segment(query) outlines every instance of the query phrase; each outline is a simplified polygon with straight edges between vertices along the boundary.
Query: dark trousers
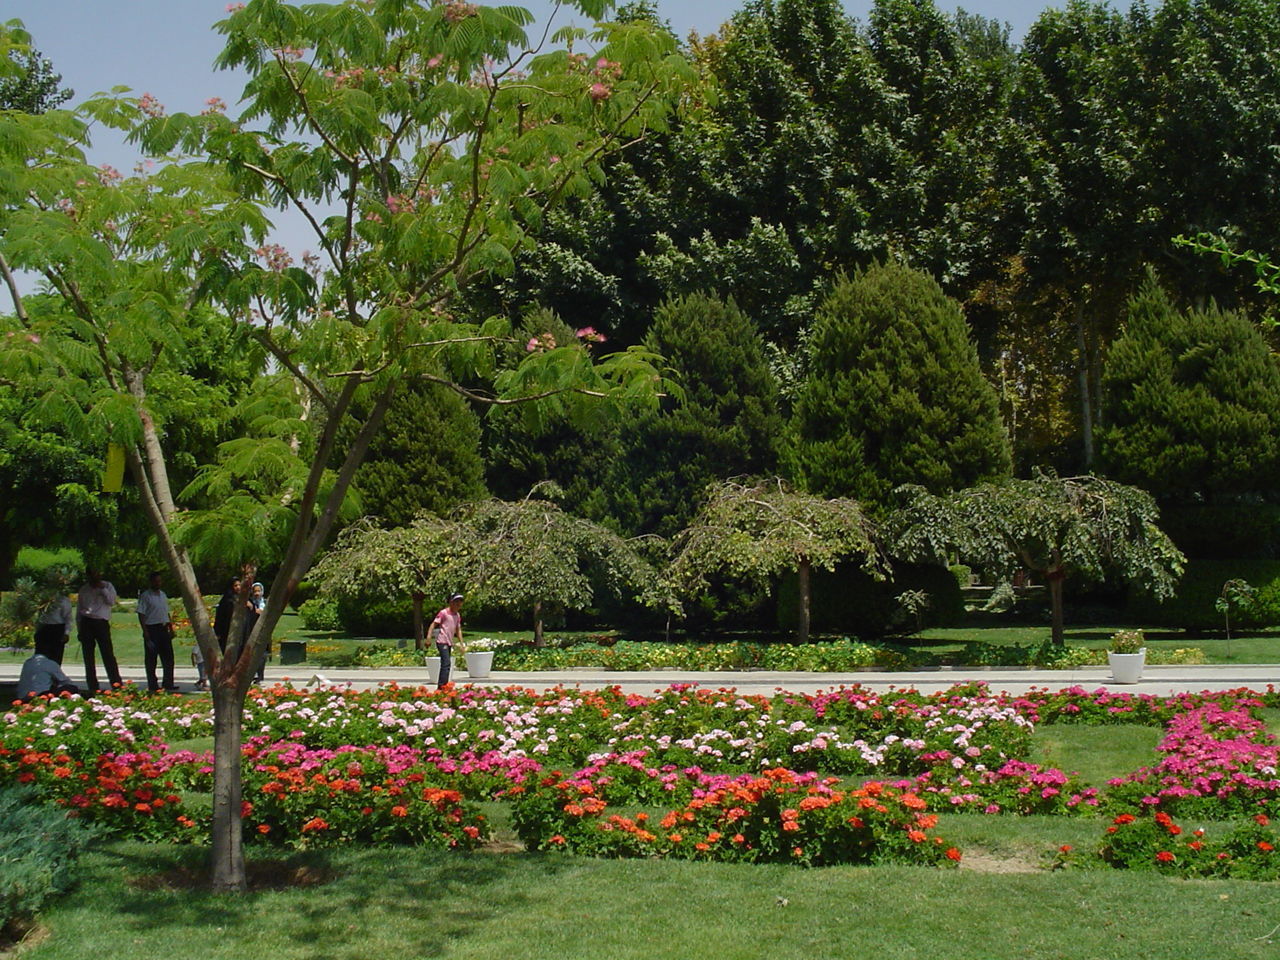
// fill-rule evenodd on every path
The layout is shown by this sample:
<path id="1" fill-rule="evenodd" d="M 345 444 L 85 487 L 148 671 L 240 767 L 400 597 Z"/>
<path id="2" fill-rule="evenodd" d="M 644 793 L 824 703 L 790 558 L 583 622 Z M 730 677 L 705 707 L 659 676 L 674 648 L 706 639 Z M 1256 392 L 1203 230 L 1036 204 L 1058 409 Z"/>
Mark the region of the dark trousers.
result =
<path id="1" fill-rule="evenodd" d="M 163 685 L 166 690 L 176 689 L 174 678 L 174 654 L 169 623 L 144 625 L 143 630 L 145 661 L 145 668 L 149 689 L 154 692 L 159 687 L 156 676 L 156 663 L 158 657 L 163 669 Z"/>
<path id="2" fill-rule="evenodd" d="M 91 694 L 99 689 L 98 685 L 95 660 L 95 644 L 101 654 L 103 665 L 111 685 L 122 685 L 122 680 L 114 654 L 109 621 L 101 619 L 83 617 L 78 619 L 78 633 L 85 666 L 87 686 Z"/>
<path id="3" fill-rule="evenodd" d="M 67 635 L 67 628 L 65 624 L 59 623 L 37 625 L 35 631 L 35 653 L 43 655 L 61 665 L 63 658 Z"/>
<path id="4" fill-rule="evenodd" d="M 451 671 L 451 645 L 444 644 L 437 642 L 436 645 L 437 652 L 441 662 L 438 677 L 438 687 L 443 687 L 449 682 Z"/>

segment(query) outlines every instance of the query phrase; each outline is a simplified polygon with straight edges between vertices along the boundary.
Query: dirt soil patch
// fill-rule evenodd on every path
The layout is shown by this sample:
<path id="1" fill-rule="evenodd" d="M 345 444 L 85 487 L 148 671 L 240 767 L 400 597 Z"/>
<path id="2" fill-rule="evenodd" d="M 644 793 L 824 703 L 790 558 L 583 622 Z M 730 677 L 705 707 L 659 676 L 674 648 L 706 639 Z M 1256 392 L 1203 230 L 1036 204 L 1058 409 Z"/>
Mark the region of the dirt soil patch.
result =
<path id="1" fill-rule="evenodd" d="M 306 864 L 294 864 L 274 862 L 251 862 L 246 865 L 247 886 L 250 891 L 289 889 L 325 885 L 338 878 L 339 874 L 333 869 Z M 180 867 L 160 873 L 130 877 L 128 881 L 134 887 L 145 890 L 179 890 L 208 889 L 210 882 L 208 868 L 203 866 L 198 868 Z"/>
<path id="2" fill-rule="evenodd" d="M 984 853 L 973 853 L 965 852 L 959 866 L 960 870 L 967 870 L 980 873 L 1005 874 L 1035 873 L 1042 869 L 1037 863 L 1016 857 L 998 857 Z"/>

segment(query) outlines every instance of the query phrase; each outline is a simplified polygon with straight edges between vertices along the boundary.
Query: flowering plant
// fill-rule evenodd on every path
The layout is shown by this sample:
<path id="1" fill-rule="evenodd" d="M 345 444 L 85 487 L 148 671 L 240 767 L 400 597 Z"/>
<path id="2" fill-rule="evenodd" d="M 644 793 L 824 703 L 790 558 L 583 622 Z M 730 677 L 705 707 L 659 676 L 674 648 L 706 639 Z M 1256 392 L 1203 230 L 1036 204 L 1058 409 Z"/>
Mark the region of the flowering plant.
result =
<path id="1" fill-rule="evenodd" d="M 1110 648 L 1111 652 L 1119 654 L 1135 654 L 1141 652 L 1145 646 L 1145 638 L 1142 630 L 1119 630 L 1112 635 Z"/>

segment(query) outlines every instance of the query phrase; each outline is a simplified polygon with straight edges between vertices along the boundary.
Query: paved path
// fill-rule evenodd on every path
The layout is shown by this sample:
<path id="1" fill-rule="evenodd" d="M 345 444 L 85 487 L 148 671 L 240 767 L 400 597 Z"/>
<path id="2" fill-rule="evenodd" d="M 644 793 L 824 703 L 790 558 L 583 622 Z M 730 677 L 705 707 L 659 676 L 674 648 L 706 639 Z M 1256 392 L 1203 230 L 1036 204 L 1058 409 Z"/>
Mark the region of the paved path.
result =
<path id="1" fill-rule="evenodd" d="M 589 689 L 617 685 L 627 692 L 649 693 L 676 683 L 693 683 L 710 688 L 731 687 L 750 694 L 772 694 L 777 688 L 809 693 L 855 683 L 878 690 L 913 687 L 925 693 L 943 690 L 960 682 L 983 680 L 995 691 L 1022 693 L 1034 688 L 1058 689 L 1075 685 L 1157 695 L 1248 687 L 1260 691 L 1272 683 L 1280 684 L 1280 664 L 1257 665 L 1147 666 L 1143 680 L 1135 684 L 1115 684 L 1107 667 L 1050 670 L 1031 668 L 955 668 L 835 673 L 782 672 L 765 670 L 700 672 L 673 670 L 622 672 L 586 668 L 555 671 L 497 672 L 482 680 L 471 680 L 463 670 L 454 677 L 458 683 L 501 687 L 516 685 L 542 690 L 557 686 Z M 266 671 L 268 683 L 287 680 L 299 686 L 318 682 L 364 689 L 391 682 L 414 686 L 430 682 L 426 668 L 352 668 L 272 667 Z M 195 671 L 179 667 L 176 678 L 184 691 L 194 691 Z M 141 666 L 122 666 L 124 679 L 145 685 L 145 675 Z M 0 682 L 18 679 L 20 663 L 0 664 Z M 73 680 L 84 683 L 80 663 L 69 661 L 64 665 Z"/>

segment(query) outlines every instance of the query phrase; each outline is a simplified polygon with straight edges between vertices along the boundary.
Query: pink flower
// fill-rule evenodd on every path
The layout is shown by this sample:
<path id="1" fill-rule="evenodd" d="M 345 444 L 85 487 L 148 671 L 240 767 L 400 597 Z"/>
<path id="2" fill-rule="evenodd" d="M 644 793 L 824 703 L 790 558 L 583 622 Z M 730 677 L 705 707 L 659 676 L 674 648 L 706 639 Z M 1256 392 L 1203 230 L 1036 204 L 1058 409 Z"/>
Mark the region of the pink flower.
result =
<path id="1" fill-rule="evenodd" d="M 611 89 L 605 83 L 597 82 L 591 85 L 588 91 L 591 98 L 598 102 L 604 101 L 610 97 L 611 93 Z"/>

